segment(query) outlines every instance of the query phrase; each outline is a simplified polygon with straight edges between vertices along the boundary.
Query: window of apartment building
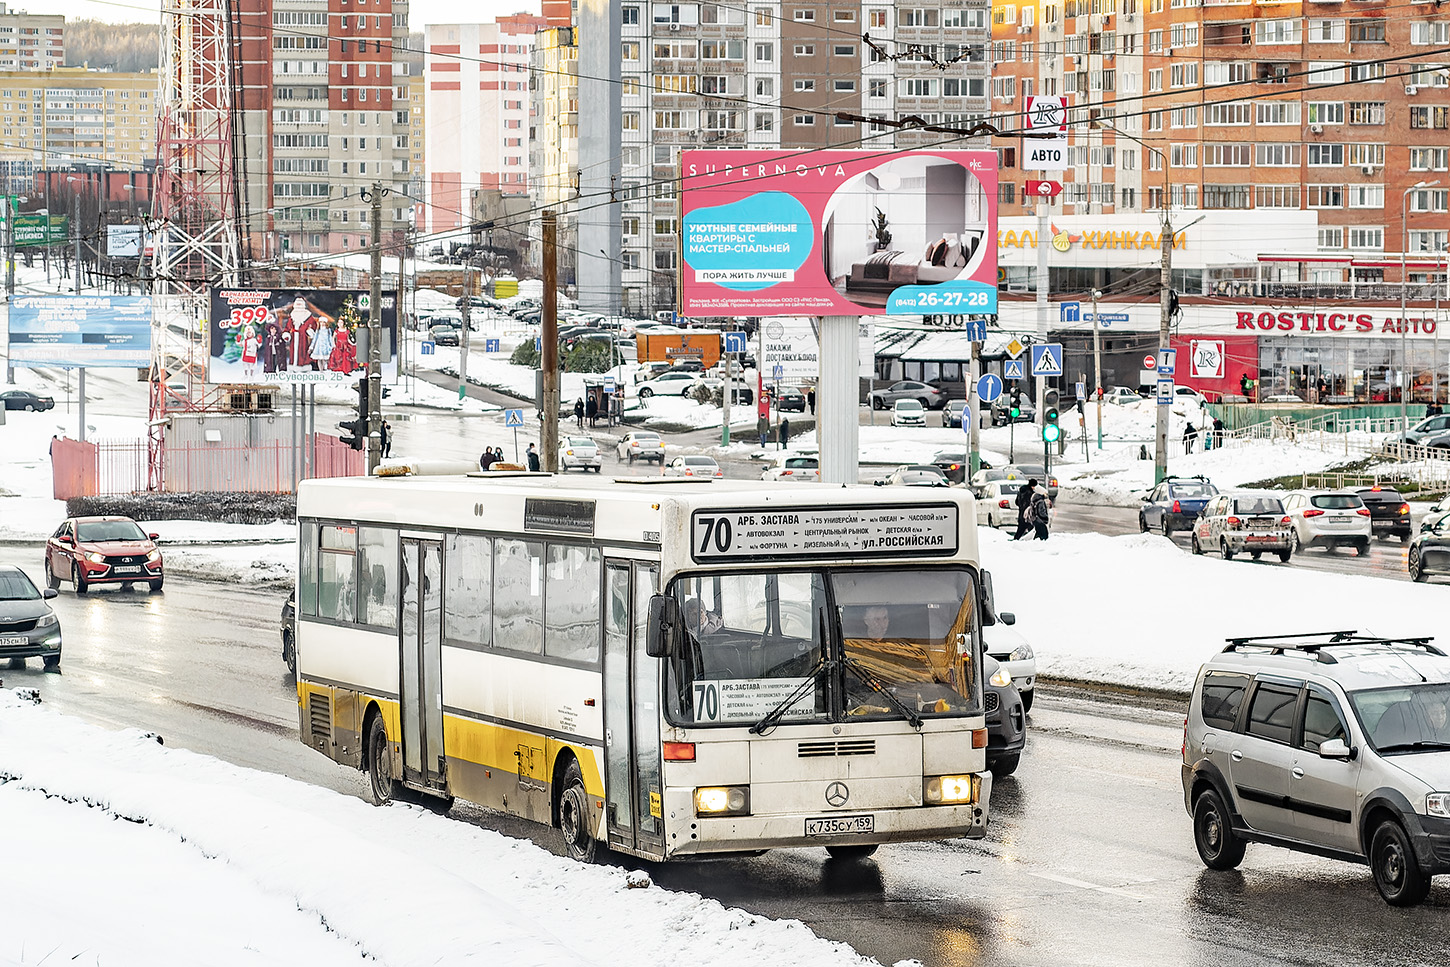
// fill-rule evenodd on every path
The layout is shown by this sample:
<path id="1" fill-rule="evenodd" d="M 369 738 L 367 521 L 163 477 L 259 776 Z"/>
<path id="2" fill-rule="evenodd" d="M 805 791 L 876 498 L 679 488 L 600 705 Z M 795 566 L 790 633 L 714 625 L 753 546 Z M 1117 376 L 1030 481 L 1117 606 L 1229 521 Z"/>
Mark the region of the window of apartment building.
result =
<path id="1" fill-rule="evenodd" d="M 697 75 L 654 74 L 653 79 L 654 91 L 662 93 L 696 93 L 699 88 L 699 80 Z"/>
<path id="2" fill-rule="evenodd" d="M 880 8 L 872 8 L 867 10 L 867 16 L 868 26 L 872 28 L 885 28 L 889 26 L 889 10 Z"/>
<path id="3" fill-rule="evenodd" d="M 1338 167 L 1344 164 L 1344 144 L 1316 144 L 1312 143 L 1307 145 L 1308 157 L 1308 167 Z"/>
<path id="4" fill-rule="evenodd" d="M 675 111 L 654 111 L 653 116 L 653 127 L 657 130 L 678 130 L 693 126 L 693 124 L 687 125 L 686 120 L 688 114 L 693 112 Z"/>
<path id="5" fill-rule="evenodd" d="M 627 146 L 622 148 L 621 153 L 621 164 L 625 167 L 636 167 L 642 164 L 642 150 L 640 146 Z"/>
<path id="6" fill-rule="evenodd" d="M 1203 189 L 1203 207 L 1207 209 L 1225 209 L 1236 210 L 1249 208 L 1252 196 L 1251 186 L 1234 184 L 1204 184 Z"/>
<path id="7" fill-rule="evenodd" d="M 774 97 L 774 78 L 757 78 L 754 85 L 755 95 L 758 97 Z"/>
<path id="8" fill-rule="evenodd" d="M 1352 82 L 1383 83 L 1385 78 L 1386 66 L 1382 61 L 1365 61 L 1348 64 L 1348 80 Z"/>
<path id="9" fill-rule="evenodd" d="M 814 126 L 816 119 L 814 115 L 808 114 L 798 114 L 793 117 L 793 124 L 796 126 Z"/>
<path id="10" fill-rule="evenodd" d="M 926 78 L 908 78 L 901 82 L 900 94 L 904 96 L 927 97 L 936 97 L 938 89 L 936 79 Z M 1005 78 L 1005 80 L 1014 80 L 1014 78 Z"/>
<path id="11" fill-rule="evenodd" d="M 1174 108 L 1171 113 L 1170 124 L 1173 128 L 1197 127 L 1198 110 L 1197 106 Z"/>
<path id="12" fill-rule="evenodd" d="M 1318 209 L 1338 209 L 1344 207 L 1344 186 L 1340 184 L 1312 184 L 1307 186 L 1308 194 L 1308 207 Z"/>
<path id="13" fill-rule="evenodd" d="M 636 97 L 640 95 L 640 84 L 638 76 L 626 76 L 621 79 L 621 94 L 624 96 L 631 96 Z"/>
<path id="14" fill-rule="evenodd" d="M 673 146 L 665 144 L 653 144 L 652 155 L 653 164 L 658 165 L 669 165 L 674 163 Z"/>
<path id="15" fill-rule="evenodd" d="M 1382 250 L 1384 246 L 1384 231 L 1382 227 L 1350 227 L 1348 230 L 1349 248 L 1354 249 Z"/>
<path id="16" fill-rule="evenodd" d="M 774 119 L 772 113 L 762 112 L 756 112 L 753 117 L 753 127 L 756 132 L 770 132 L 774 130 Z"/>
<path id="17" fill-rule="evenodd" d="M 1301 154 L 1301 144 L 1297 142 L 1260 142 L 1255 145 L 1255 164 L 1260 167 L 1299 167 Z"/>
<path id="18" fill-rule="evenodd" d="M 898 10 L 898 25 L 905 27 L 937 27 L 939 22 L 939 10 L 930 8 L 903 8 Z M 1000 9 L 1011 11 L 1015 14 L 1015 7 L 1010 5 Z M 1006 22 L 1015 22 L 1015 18 Z"/>
<path id="19" fill-rule="evenodd" d="M 1334 84 L 1343 83 L 1345 79 L 1345 65 L 1337 62 L 1315 62 L 1311 61 L 1308 66 L 1307 82 L 1311 84 Z"/>
<path id="20" fill-rule="evenodd" d="M 815 79 L 808 79 L 796 78 L 793 82 L 793 90 L 796 92 L 809 92 L 815 90 Z"/>
<path id="21" fill-rule="evenodd" d="M 699 92 L 707 94 L 727 95 L 731 93 L 728 75 L 700 75 Z"/>
<path id="22" fill-rule="evenodd" d="M 1444 252 L 1450 239 L 1450 232 L 1443 230 L 1414 230 L 1409 232 L 1409 250 L 1417 252 Z"/>
<path id="23" fill-rule="evenodd" d="M 626 249 L 621 254 L 621 265 L 623 269 L 631 269 L 638 270 L 641 266 L 641 256 L 639 251 Z"/>
<path id="24" fill-rule="evenodd" d="M 757 42 L 754 46 L 754 60 L 758 63 L 770 63 L 774 61 L 774 47 L 773 43 L 763 42 Z"/>
<path id="25" fill-rule="evenodd" d="M 1256 122 L 1261 125 L 1299 125 L 1301 121 L 1301 106 L 1299 101 L 1261 101 L 1255 103 Z"/>
<path id="26" fill-rule="evenodd" d="M 793 19 L 798 22 L 814 22 L 816 18 L 814 9 L 795 9 L 793 12 Z"/>
<path id="27" fill-rule="evenodd" d="M 885 98 L 887 95 L 887 80 L 880 78 L 872 78 L 867 81 L 868 85 L 867 94 L 869 98 Z"/>
<path id="28" fill-rule="evenodd" d="M 640 128 L 640 116 L 639 112 L 622 112 L 621 118 L 622 124 L 622 130 L 631 131 L 638 131 Z"/>
<path id="29" fill-rule="evenodd" d="M 1206 85 L 1227 84 L 1249 82 L 1252 78 L 1252 65 L 1245 61 L 1207 61 L 1204 65 L 1204 78 Z"/>
<path id="30" fill-rule="evenodd" d="M 706 130 L 715 131 L 732 131 L 739 130 L 739 117 L 737 111 L 729 110 L 708 110 L 703 113 L 702 127 Z"/>
<path id="31" fill-rule="evenodd" d="M 1417 148 L 1410 148 L 1410 169 L 1418 171 L 1441 171 L 1450 170 L 1450 148 L 1436 147 Z"/>
<path id="32" fill-rule="evenodd" d="M 835 80 L 833 83 L 833 91 L 839 93 L 851 93 L 856 91 L 856 82 L 853 80 Z"/>
<path id="33" fill-rule="evenodd" d="M 743 24 L 745 12 L 742 8 L 731 5 L 703 4 L 700 9 L 700 23 L 715 24 Z"/>
<path id="34" fill-rule="evenodd" d="M 999 182 L 998 193 L 999 191 L 998 201 L 1000 205 L 1008 205 L 1015 204 L 1015 183 L 1009 181 Z"/>
<path id="35" fill-rule="evenodd" d="M 653 252 L 654 260 L 654 266 L 656 270 L 673 270 L 676 266 L 676 253 L 672 250 L 656 250 Z"/>
<path id="36" fill-rule="evenodd" d="M 621 43 L 621 56 L 623 61 L 636 61 L 640 60 L 641 50 L 641 44 L 637 41 L 626 41 Z"/>
<path id="37" fill-rule="evenodd" d="M 1309 102 L 1307 106 L 1307 122 L 1312 125 L 1324 125 L 1343 124 L 1345 115 L 1343 102 Z"/>
<path id="38" fill-rule="evenodd" d="M 1012 76 L 992 77 L 991 84 L 993 98 L 1004 101 L 1012 101 L 1016 95 L 1016 78 Z"/>
<path id="39" fill-rule="evenodd" d="M 1232 102 L 1206 105 L 1204 109 L 1204 125 L 1222 125 L 1244 126 L 1249 124 L 1252 114 L 1252 105 L 1245 102 Z"/>
<path id="40" fill-rule="evenodd" d="M 1147 71 L 1148 79 L 1148 92 L 1159 92 L 1163 90 L 1163 72 L 1161 68 L 1154 68 Z"/>
<path id="41" fill-rule="evenodd" d="M 1203 145 L 1203 163 L 1205 167 L 1246 167 L 1250 165 L 1253 155 L 1252 146 L 1247 143 L 1231 143 L 1215 142 Z"/>
<path id="42" fill-rule="evenodd" d="M 621 8 L 621 23 L 626 26 L 638 26 L 640 23 L 640 11 L 638 6 L 626 5 Z"/>
<path id="43" fill-rule="evenodd" d="M 1355 143 L 1348 146 L 1348 163 L 1352 166 L 1370 166 L 1383 167 L 1385 163 L 1385 144 Z"/>
<path id="44" fill-rule="evenodd" d="M 854 58 L 856 55 L 856 46 L 849 44 L 838 44 L 833 46 L 833 52 L 835 56 L 849 57 Z"/>
<path id="45" fill-rule="evenodd" d="M 1130 209 L 1135 207 L 1137 203 L 1137 191 L 1133 188 L 1121 188 L 1119 194 L 1120 201 L 1119 208 Z M 1108 189 L 1111 190 L 1111 185 Z"/>
<path id="46" fill-rule="evenodd" d="M 725 60 L 742 61 L 744 57 L 744 41 L 701 41 L 700 46 L 700 59 L 705 60 Z"/>
<path id="47" fill-rule="evenodd" d="M 848 10 L 838 9 L 833 12 L 833 20 L 837 23 L 854 23 L 856 20 L 856 10 Z"/>
<path id="48" fill-rule="evenodd" d="M 814 44 L 795 44 L 793 47 L 793 54 L 796 56 L 815 56 L 815 48 Z"/>
<path id="49" fill-rule="evenodd" d="M 1261 45 L 1300 44 L 1302 39 L 1302 21 L 1295 19 L 1258 20 L 1255 25 L 1255 38 L 1257 43 Z"/>
<path id="50" fill-rule="evenodd" d="M 1447 211 L 1447 203 L 1450 203 L 1450 189 L 1438 188 L 1412 190 L 1409 195 L 1410 210 L 1419 213 L 1432 212 L 1443 213 Z M 1383 187 L 1381 186 L 1365 186 L 1370 187 Z"/>
<path id="51" fill-rule="evenodd" d="M 1384 205 L 1384 185 L 1349 185 L 1346 192 L 1347 204 L 1349 208 L 1361 208 L 1382 209 Z"/>
<path id="52" fill-rule="evenodd" d="M 1170 46 L 1174 48 L 1197 46 L 1199 41 L 1199 25 L 1191 23 L 1178 23 L 1172 25 L 1170 29 Z"/>
<path id="53" fill-rule="evenodd" d="M 1148 123 L 1147 128 L 1150 131 L 1162 131 L 1164 126 L 1163 121 L 1164 111 L 1151 111 L 1147 113 L 1147 119 Z"/>
<path id="54" fill-rule="evenodd" d="M 1162 52 L 1164 35 L 1161 29 L 1148 31 L 1147 49 L 1149 54 L 1157 54 Z"/>
<path id="55" fill-rule="evenodd" d="M 1412 106 L 1410 110 L 1410 127 L 1418 129 L 1447 129 L 1447 123 L 1450 119 L 1450 108 L 1442 106 Z"/>
<path id="56" fill-rule="evenodd" d="M 1350 21 L 1349 28 L 1349 39 L 1351 43 L 1384 43 L 1386 39 L 1386 20 L 1381 18 L 1358 18 Z"/>
<path id="57" fill-rule="evenodd" d="M 1170 163 L 1172 167 L 1191 168 L 1198 166 L 1198 157 L 1199 145 L 1191 143 L 1178 143 L 1172 145 L 1170 151 Z"/>
<path id="58" fill-rule="evenodd" d="M 1410 43 L 1416 45 L 1444 45 L 1450 42 L 1450 20 L 1412 22 L 1410 26 Z"/>
<path id="59" fill-rule="evenodd" d="M 674 41 L 668 42 L 656 41 L 653 46 L 653 55 L 656 60 L 663 59 L 696 59 L 698 50 L 696 43 L 692 41 Z"/>
<path id="60" fill-rule="evenodd" d="M 1299 187 L 1295 185 L 1259 185 L 1254 188 L 1254 208 L 1279 208 L 1296 209 L 1300 208 L 1299 199 Z"/>
<path id="61" fill-rule="evenodd" d="M 1351 125 L 1383 125 L 1385 121 L 1385 102 L 1350 101 L 1348 105 L 1348 120 Z"/>
<path id="62" fill-rule="evenodd" d="M 1179 63 L 1172 65 L 1170 82 L 1172 87 L 1194 86 L 1198 84 L 1199 75 L 1197 62 L 1189 62 L 1187 63 Z"/>
<path id="63" fill-rule="evenodd" d="M 652 19 L 655 24 L 676 24 L 693 25 L 699 23 L 699 7 L 695 4 L 674 4 L 657 2 L 652 5 Z"/>
<path id="64" fill-rule="evenodd" d="M 1318 229 L 1318 246 L 1321 250 L 1328 249 L 1344 249 L 1344 229 L 1340 227 L 1326 227 Z"/>
<path id="65" fill-rule="evenodd" d="M 1345 21 L 1341 19 L 1331 19 L 1315 18 L 1309 20 L 1306 40 L 1311 43 L 1343 43 L 1345 39 Z"/>

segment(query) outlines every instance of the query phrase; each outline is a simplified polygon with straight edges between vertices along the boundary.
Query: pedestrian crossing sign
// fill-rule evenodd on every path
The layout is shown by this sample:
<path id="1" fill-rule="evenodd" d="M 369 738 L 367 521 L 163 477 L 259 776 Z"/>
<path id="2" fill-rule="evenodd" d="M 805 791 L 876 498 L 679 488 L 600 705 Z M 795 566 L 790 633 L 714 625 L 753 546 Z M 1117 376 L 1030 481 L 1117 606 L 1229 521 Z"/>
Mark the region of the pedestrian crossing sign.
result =
<path id="1" fill-rule="evenodd" d="M 1019 359 L 1013 359 L 1006 361 L 1004 367 L 1004 379 L 1013 380 L 1019 380 L 1023 379 L 1023 362 Z"/>
<path id="2" fill-rule="evenodd" d="M 520 408 L 505 409 L 505 428 L 519 428 L 524 427 L 523 410 Z"/>
<path id="3" fill-rule="evenodd" d="M 1047 343 L 1033 346 L 1031 356 L 1031 372 L 1034 377 L 1060 377 L 1062 373 L 1062 344 Z"/>

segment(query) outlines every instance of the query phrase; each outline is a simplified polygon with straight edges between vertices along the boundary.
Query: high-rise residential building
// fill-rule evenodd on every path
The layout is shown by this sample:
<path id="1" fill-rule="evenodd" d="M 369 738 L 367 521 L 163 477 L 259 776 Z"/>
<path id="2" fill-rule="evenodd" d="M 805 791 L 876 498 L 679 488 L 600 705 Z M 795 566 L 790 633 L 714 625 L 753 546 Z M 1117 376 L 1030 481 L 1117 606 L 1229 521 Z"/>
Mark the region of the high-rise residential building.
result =
<path id="1" fill-rule="evenodd" d="M 747 5 L 702 3 L 649 4 L 626 1 L 620 5 L 622 140 L 620 180 L 624 306 L 632 310 L 665 309 L 675 306 L 679 232 L 675 184 L 680 150 L 692 148 L 911 148 L 928 146 L 981 147 L 983 139 L 952 140 L 939 134 L 838 117 L 841 113 L 895 122 L 914 116 L 922 124 L 966 127 L 988 113 L 988 4 L 955 0 L 921 0 L 909 6 L 880 2 L 827 3 L 822 0 L 775 0 Z"/>
<path id="2" fill-rule="evenodd" d="M 1163 208 L 1238 211 L 1310 211 L 1317 214 L 1317 251 L 1353 254 L 1442 252 L 1446 249 L 1450 122 L 1450 20 L 1434 3 L 1391 4 L 1381 0 L 1318 0 L 1258 5 L 1152 0 L 999 0 L 993 3 L 993 108 L 1011 128 L 1019 127 L 1028 96 L 1066 95 L 1072 108 L 1070 167 L 1057 178 L 1065 184 L 1060 213 L 1106 217 Z M 1398 266 L 1343 263 L 1288 263 L 1276 270 L 1330 282 L 1398 280 Z M 1030 212 L 1020 183 L 1039 174 L 1019 168 L 1019 142 L 1002 139 L 1004 215 Z M 1272 234 L 1243 240 L 1263 252 L 1283 250 Z M 1216 281 L 1210 271 L 1200 281 L 1205 292 Z M 1438 178 L 1441 186 L 1413 187 Z"/>
<path id="3" fill-rule="evenodd" d="M 530 235 L 538 238 L 542 225 L 536 213 L 550 208 L 558 213 L 559 278 L 563 284 L 574 284 L 573 257 L 576 241 L 573 213 L 567 203 L 576 193 L 575 174 L 578 168 L 579 126 L 578 48 L 574 40 L 575 27 L 552 27 L 541 30 L 536 36 L 531 63 L 529 146 L 529 187 L 534 200 L 535 217 L 531 221 Z M 538 245 L 529 250 L 531 254 L 541 251 Z"/>
<path id="4" fill-rule="evenodd" d="M 254 257 L 261 257 L 281 246 L 291 251 L 338 253 L 366 249 L 370 242 L 369 203 L 361 193 L 376 183 L 394 191 L 384 199 L 381 225 L 385 240 L 407 227 L 410 202 L 405 192 L 411 174 L 410 123 L 407 68 L 408 4 L 397 0 L 237 0 L 237 168 Z"/>
<path id="5" fill-rule="evenodd" d="M 52 70 L 65 66 L 65 19 L 63 15 L 47 14 L 31 14 L 24 11 L 10 11 L 5 3 L 0 3 L 0 71 L 25 70 Z"/>
<path id="6" fill-rule="evenodd" d="M 23 190 L 36 170 L 100 164 L 117 169 L 139 169 L 154 163 L 157 114 L 157 78 L 155 72 L 125 73 L 69 68 L 40 71 L 0 71 L 0 172 L 12 191 Z"/>
<path id="7" fill-rule="evenodd" d="M 426 136 L 427 178 L 426 230 L 432 233 L 452 231 L 471 223 L 471 193 L 478 188 L 523 195 L 528 192 L 529 65 L 537 30 L 547 25 L 541 16 L 519 14 L 480 24 L 438 24 L 425 26 L 426 114 L 430 120 Z"/>
<path id="8" fill-rule="evenodd" d="M 408 150 L 409 165 L 408 194 L 414 205 L 415 216 L 423 211 L 420 200 L 426 198 L 426 80 L 421 72 L 407 79 L 407 100 L 409 117 L 406 146 Z"/>

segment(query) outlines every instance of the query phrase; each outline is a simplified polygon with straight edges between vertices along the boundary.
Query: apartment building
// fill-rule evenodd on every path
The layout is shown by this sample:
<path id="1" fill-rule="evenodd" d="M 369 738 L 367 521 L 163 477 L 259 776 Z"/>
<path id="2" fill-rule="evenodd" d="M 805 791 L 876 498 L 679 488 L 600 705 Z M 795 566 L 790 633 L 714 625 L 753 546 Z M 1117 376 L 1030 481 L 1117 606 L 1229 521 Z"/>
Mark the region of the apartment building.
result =
<path id="1" fill-rule="evenodd" d="M 521 13 L 484 24 L 438 24 L 425 27 L 426 114 L 431 120 L 427 134 L 427 200 L 424 225 L 429 233 L 449 232 L 470 224 L 471 191 L 486 188 L 520 195 L 528 192 L 529 67 L 537 31 L 547 25 L 543 17 Z"/>
<path id="2" fill-rule="evenodd" d="M 407 79 L 407 100 L 409 116 L 406 147 L 408 151 L 408 196 L 414 203 L 415 216 L 423 210 L 416 200 L 426 198 L 426 80 L 421 72 Z"/>
<path id="3" fill-rule="evenodd" d="M 399 236 L 409 223 L 408 183 L 411 173 L 407 48 L 408 5 L 398 0 L 238 0 L 236 28 L 239 56 L 237 163 L 254 255 L 277 251 L 337 253 L 366 249 L 370 242 L 369 203 L 361 193 L 378 182 L 394 192 L 383 200 L 383 237 Z"/>
<path id="4" fill-rule="evenodd" d="M 157 78 L 155 72 L 123 73 L 71 68 L 57 68 L 49 70 L 0 70 L 0 174 L 11 192 L 25 190 L 38 170 L 102 164 L 118 169 L 138 169 L 154 163 L 157 114 Z"/>
<path id="5" fill-rule="evenodd" d="M 65 66 L 65 19 L 63 15 L 45 14 L 31 14 L 25 11 L 11 11 L 5 3 L 0 3 L 0 71 L 26 70 L 45 71 L 61 68 Z"/>
<path id="6" fill-rule="evenodd" d="M 1450 122 L 1449 19 L 1433 2 L 1401 4 L 1370 0 L 1262 4 L 1149 0 L 1029 0 L 992 6 L 992 108 L 1005 128 L 1016 129 L 1031 95 L 1066 95 L 1072 108 L 1071 153 L 1060 210 L 1063 215 L 1125 216 L 1161 207 L 1234 211 L 1312 211 L 1317 213 L 1317 250 L 1365 262 L 1291 262 L 1273 270 L 1278 278 L 1330 282 L 1399 280 L 1398 265 L 1373 264 L 1382 253 L 1434 254 L 1446 251 Z M 1002 213 L 1007 216 L 1032 211 L 1020 185 L 1039 174 L 1017 167 L 1020 141 L 999 139 L 1003 170 Z M 1262 270 L 1241 268 L 1204 276 L 1203 289 Z M 1270 234 L 1256 239 L 1262 251 L 1282 251 L 1298 237 Z M 1421 265 L 1408 273 L 1412 281 L 1426 281 L 1435 274 Z"/>

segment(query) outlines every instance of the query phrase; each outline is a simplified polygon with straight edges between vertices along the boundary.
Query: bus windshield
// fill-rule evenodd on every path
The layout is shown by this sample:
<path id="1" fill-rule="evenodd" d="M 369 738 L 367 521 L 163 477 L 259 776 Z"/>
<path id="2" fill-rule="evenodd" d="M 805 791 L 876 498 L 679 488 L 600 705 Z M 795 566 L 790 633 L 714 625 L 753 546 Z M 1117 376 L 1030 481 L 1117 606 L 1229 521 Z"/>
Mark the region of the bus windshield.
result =
<path id="1" fill-rule="evenodd" d="M 969 569 L 933 567 L 829 571 L 806 570 L 694 575 L 672 582 L 686 631 L 669 666 L 667 703 L 676 725 L 757 724 L 766 718 L 787 723 L 839 721 L 860 718 L 928 718 L 978 712 L 976 649 L 975 581 Z"/>

